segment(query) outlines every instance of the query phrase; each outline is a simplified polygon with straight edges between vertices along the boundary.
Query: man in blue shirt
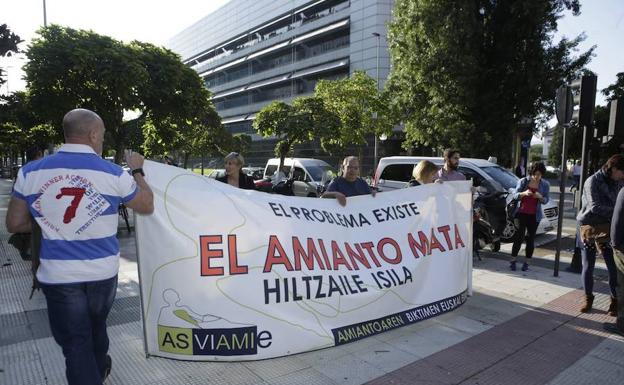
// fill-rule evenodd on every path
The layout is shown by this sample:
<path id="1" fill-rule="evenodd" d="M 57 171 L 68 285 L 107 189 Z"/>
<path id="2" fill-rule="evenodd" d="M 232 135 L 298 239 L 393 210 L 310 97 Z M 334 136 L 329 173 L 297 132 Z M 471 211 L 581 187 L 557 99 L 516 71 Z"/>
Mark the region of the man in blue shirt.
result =
<path id="1" fill-rule="evenodd" d="M 375 192 L 368 185 L 360 176 L 360 167 L 358 158 L 354 156 L 348 156 L 343 161 L 342 168 L 343 176 L 339 176 L 330 182 L 326 192 L 321 196 L 324 198 L 336 198 L 340 205 L 345 206 L 347 197 L 370 194 L 374 196 Z"/>
<path id="2" fill-rule="evenodd" d="M 31 232 L 33 219 L 40 226 L 42 233 L 40 263 L 36 274 L 46 298 L 49 320 L 53 336 L 62 349 L 66 365 L 66 375 L 69 385 L 101 385 L 111 371 L 112 361 L 108 354 L 109 342 L 106 327 L 106 320 L 113 303 L 116 292 L 119 263 L 119 245 L 116 237 L 118 222 L 118 207 L 121 202 L 141 215 L 153 212 L 153 194 L 145 181 L 142 168 L 144 160 L 141 155 L 126 151 L 126 161 L 132 172 L 132 176 L 117 165 L 102 159 L 105 126 L 101 118 L 93 112 L 85 109 L 76 109 L 67 113 L 63 119 L 65 142 L 58 153 L 27 164 L 19 171 L 7 212 L 6 223 L 8 231 L 12 233 Z"/>

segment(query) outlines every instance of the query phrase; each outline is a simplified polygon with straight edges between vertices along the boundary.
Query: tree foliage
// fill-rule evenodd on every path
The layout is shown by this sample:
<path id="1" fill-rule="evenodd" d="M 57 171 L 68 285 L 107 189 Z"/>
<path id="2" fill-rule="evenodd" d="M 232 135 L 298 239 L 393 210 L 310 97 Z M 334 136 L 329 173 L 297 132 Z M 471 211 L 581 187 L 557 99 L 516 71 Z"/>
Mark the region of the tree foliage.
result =
<path id="1" fill-rule="evenodd" d="M 280 169 L 283 164 L 284 158 L 293 150 L 293 146 L 321 137 L 327 137 L 329 132 L 337 130 L 339 122 L 338 117 L 326 108 L 322 99 L 315 97 L 302 97 L 294 100 L 292 105 L 279 101 L 275 101 L 264 107 L 256 116 L 253 125 L 257 132 L 264 137 L 274 137 L 278 139 L 275 149 L 276 156 L 280 158 Z"/>
<path id="2" fill-rule="evenodd" d="M 348 78 L 333 80 L 320 80 L 317 84 L 315 90 L 315 96 L 322 100 L 327 110 L 335 115 L 339 120 L 338 130 L 327 130 L 319 137 L 322 148 L 327 152 L 333 155 L 343 155 L 345 147 L 352 145 L 358 146 L 366 144 L 366 136 L 372 134 L 376 136 L 391 134 L 393 125 L 387 101 L 379 91 L 375 80 L 362 71 L 356 71 Z"/>
<path id="3" fill-rule="evenodd" d="M 24 92 L 16 92 L 5 97 L 3 103 L 0 103 L 0 137 L 1 149 L 3 153 L 23 154 L 29 147 L 36 147 L 43 149 L 50 143 L 60 143 L 61 139 L 54 128 L 47 124 L 41 124 L 30 106 L 28 95 Z"/>
<path id="4" fill-rule="evenodd" d="M 137 84 L 147 80 L 147 74 L 140 62 L 136 60 L 136 53 L 121 42 L 95 33 L 53 25 L 39 30 L 40 36 L 34 40 L 27 52 L 28 62 L 25 66 L 27 88 L 30 92 L 32 105 L 44 121 L 60 129 L 64 114 L 74 108 L 84 108 L 91 109 L 103 118 L 107 131 L 107 138 L 112 140 L 110 144 L 119 156 L 125 147 L 124 134 L 122 128 L 124 110 L 134 110 L 140 108 L 140 100 L 137 93 Z"/>
<path id="5" fill-rule="evenodd" d="M 107 128 L 106 147 L 114 149 L 117 163 L 121 161 L 121 156 L 128 143 L 136 140 L 136 125 L 140 123 L 145 141 L 144 150 L 150 155 L 180 150 L 187 157 L 197 153 L 214 141 L 213 135 L 224 135 L 219 118 L 210 101 L 210 95 L 197 74 L 181 62 L 179 56 L 167 49 L 136 41 L 128 44 L 88 31 L 78 30 L 52 25 L 39 31 L 40 37 L 34 40 L 27 53 L 29 61 L 25 67 L 27 86 L 30 92 L 32 104 L 44 121 L 60 130 L 62 118 L 67 111 L 78 107 L 91 109 L 101 116 Z M 125 110 L 139 110 L 142 114 L 134 126 L 123 122 L 123 115 Z"/>
<path id="6" fill-rule="evenodd" d="M 532 145 L 529 150 L 529 161 L 531 162 L 542 161 L 543 144 L 536 144 L 536 145 Z"/>
<path id="7" fill-rule="evenodd" d="M 620 99 L 624 99 L 624 72 L 621 72 L 616 75 L 617 79 L 616 82 L 610 85 L 601 91 L 605 97 L 609 102 Z"/>
<path id="8" fill-rule="evenodd" d="M 593 48 L 574 57 L 574 53 L 584 36 L 553 42 L 553 34 L 557 26 L 557 21 L 565 10 L 579 13 L 578 0 L 473 1 L 443 0 L 438 1 L 418 0 L 397 0 L 388 38 L 392 62 L 392 68 L 386 91 L 391 97 L 393 110 L 406 127 L 406 147 L 418 144 L 439 148 L 451 146 L 459 148 L 465 154 L 477 157 L 495 155 L 505 163 L 509 162 L 509 143 L 519 121 L 524 118 L 536 120 L 539 127 L 552 112 L 554 91 L 563 81 L 575 77 L 592 56 Z"/>
<path id="9" fill-rule="evenodd" d="M 250 135 L 240 133 L 232 135 L 232 141 L 231 150 L 240 154 L 246 154 L 249 150 L 251 148 L 252 138 Z"/>

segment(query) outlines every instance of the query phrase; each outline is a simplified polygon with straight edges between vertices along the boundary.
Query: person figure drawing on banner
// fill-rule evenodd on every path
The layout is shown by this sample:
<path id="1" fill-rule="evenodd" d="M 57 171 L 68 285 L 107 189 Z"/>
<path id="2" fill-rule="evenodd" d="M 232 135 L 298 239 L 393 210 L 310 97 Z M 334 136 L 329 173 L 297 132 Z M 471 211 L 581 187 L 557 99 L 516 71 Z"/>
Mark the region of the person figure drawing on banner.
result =
<path id="1" fill-rule="evenodd" d="M 325 198 L 335 198 L 341 206 L 346 206 L 346 198 L 348 197 L 371 194 L 374 198 L 376 192 L 370 188 L 368 184 L 360 176 L 360 166 L 359 159 L 354 156 L 349 156 L 344 159 L 342 165 L 342 176 L 339 176 L 330 182 L 325 193 L 320 197 Z"/>
<path id="2" fill-rule="evenodd" d="M 239 325 L 252 326 L 249 324 L 234 322 L 228 320 L 222 317 L 216 316 L 212 314 L 199 314 L 186 305 L 181 303 L 181 298 L 176 290 L 169 288 L 163 291 L 163 299 L 166 305 L 161 307 L 158 319 L 158 324 L 163 326 L 187 328 L 190 326 L 201 329 L 208 329 L 240 327 Z"/>
<path id="3" fill-rule="evenodd" d="M 209 314 L 205 315 L 199 314 L 195 312 L 185 305 L 180 305 L 181 300 L 179 294 L 174 289 L 166 289 L 163 293 L 163 299 L 166 305 L 162 307 L 159 314 L 158 323 L 160 325 L 175 327 L 188 327 L 189 324 L 197 328 L 201 328 L 200 323 L 218 319 L 220 317 L 213 316 Z"/>
<path id="4" fill-rule="evenodd" d="M 116 236 L 118 224 L 118 206 L 121 201 L 140 214 L 151 214 L 154 209 L 152 192 L 145 181 L 143 169 L 144 157 L 126 150 L 126 161 L 132 172 L 132 176 L 117 165 L 104 160 L 101 156 L 106 125 L 96 113 L 85 109 L 74 109 L 65 115 L 62 123 L 65 141 L 57 153 L 28 164 L 20 169 L 7 212 L 6 223 L 8 231 L 12 233 L 32 231 L 31 214 L 41 227 L 42 237 L 39 267 L 36 274 L 46 299 L 50 326 L 54 339 L 62 348 L 66 366 L 66 375 L 69 385 L 101 385 L 110 373 L 113 361 L 108 354 L 109 344 L 106 321 L 115 297 L 119 264 L 119 244 Z"/>

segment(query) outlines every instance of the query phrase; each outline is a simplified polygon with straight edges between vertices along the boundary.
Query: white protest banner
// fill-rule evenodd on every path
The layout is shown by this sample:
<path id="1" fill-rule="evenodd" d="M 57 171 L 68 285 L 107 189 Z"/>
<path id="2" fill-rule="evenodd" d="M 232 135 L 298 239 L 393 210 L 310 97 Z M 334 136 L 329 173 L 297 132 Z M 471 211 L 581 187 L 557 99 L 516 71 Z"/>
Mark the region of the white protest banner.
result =
<path id="1" fill-rule="evenodd" d="M 144 168 L 155 197 L 154 215 L 136 217 L 136 235 L 147 354 L 186 360 L 249 360 L 270 358 L 344 344 L 447 312 L 465 303 L 469 282 L 472 250 L 471 227 L 471 194 L 469 181 L 433 184 L 367 196 L 349 198 L 345 208 L 335 200 L 284 196 L 244 190 L 170 166 L 147 161 Z"/>

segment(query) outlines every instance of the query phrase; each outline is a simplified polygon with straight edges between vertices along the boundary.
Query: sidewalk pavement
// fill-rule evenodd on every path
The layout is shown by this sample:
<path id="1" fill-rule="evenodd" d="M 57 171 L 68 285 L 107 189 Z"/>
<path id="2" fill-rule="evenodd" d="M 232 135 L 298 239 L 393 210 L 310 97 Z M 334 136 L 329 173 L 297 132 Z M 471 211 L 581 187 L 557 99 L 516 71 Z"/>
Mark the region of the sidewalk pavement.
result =
<path id="1" fill-rule="evenodd" d="M 120 221 L 121 264 L 117 297 L 109 319 L 110 353 L 113 359 L 113 369 L 107 385 L 296 384 L 575 384 L 621 384 L 624 378 L 624 339 L 602 332 L 602 322 L 614 320 L 606 314 L 609 299 L 605 282 L 599 282 L 594 311 L 589 314 L 578 313 L 582 296 L 579 276 L 561 270 L 559 277 L 553 277 L 552 268 L 547 268 L 549 251 L 538 248 L 534 264 L 528 272 L 510 272 L 503 253 L 483 253 L 484 261 L 475 261 L 473 274 L 474 294 L 460 309 L 425 321 L 342 346 L 268 360 L 236 363 L 191 362 L 152 357 L 146 358 L 143 349 L 138 280 L 134 239 Z M 31 279 L 28 262 L 22 261 L 15 249 L 7 244 L 8 235 L 3 220 L 0 229 L 0 385 L 65 385 L 63 355 L 50 334 L 44 297 L 39 291 L 29 300 Z M 11 183 L 0 179 L 0 217 L 4 219 Z"/>

